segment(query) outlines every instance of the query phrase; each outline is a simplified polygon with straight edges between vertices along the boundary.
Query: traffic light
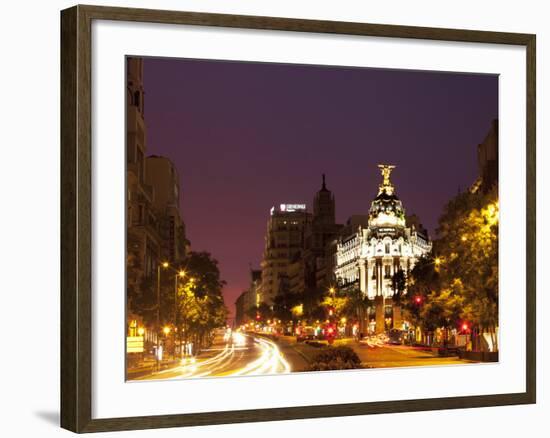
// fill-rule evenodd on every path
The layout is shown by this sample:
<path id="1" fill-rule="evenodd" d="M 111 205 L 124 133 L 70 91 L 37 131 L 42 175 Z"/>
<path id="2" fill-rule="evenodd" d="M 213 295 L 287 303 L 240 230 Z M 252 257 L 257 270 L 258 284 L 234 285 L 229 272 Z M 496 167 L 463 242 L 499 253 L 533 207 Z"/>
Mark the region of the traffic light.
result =
<path id="1" fill-rule="evenodd" d="M 329 324 L 331 325 L 326 326 L 325 330 L 326 336 L 327 342 L 328 340 L 329 345 L 333 344 L 334 340 L 336 336 L 336 332 L 335 327 L 333 324 Z"/>

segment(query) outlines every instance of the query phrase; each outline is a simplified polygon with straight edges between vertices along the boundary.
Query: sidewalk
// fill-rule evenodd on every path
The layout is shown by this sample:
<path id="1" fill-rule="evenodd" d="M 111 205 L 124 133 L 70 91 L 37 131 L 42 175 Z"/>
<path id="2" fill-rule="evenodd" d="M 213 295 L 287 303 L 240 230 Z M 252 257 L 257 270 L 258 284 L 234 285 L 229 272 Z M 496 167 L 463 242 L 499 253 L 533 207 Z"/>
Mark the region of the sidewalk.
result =
<path id="1" fill-rule="evenodd" d="M 144 376 L 152 374 L 157 372 L 157 361 L 153 358 L 146 358 L 137 365 L 127 369 L 126 374 L 126 380 L 134 380 Z M 170 357 L 170 358 L 162 360 L 159 365 L 160 365 L 160 371 L 166 370 L 172 368 L 174 368 L 180 365 L 180 360 L 176 358 Z"/>

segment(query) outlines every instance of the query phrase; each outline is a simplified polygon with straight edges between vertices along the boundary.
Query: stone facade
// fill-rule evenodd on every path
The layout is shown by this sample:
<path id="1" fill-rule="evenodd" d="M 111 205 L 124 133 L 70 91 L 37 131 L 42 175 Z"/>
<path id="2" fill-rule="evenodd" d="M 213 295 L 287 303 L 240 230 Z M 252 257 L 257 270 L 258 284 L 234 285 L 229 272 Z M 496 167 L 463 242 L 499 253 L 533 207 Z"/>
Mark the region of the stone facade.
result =
<path id="1" fill-rule="evenodd" d="M 278 207 L 273 207 L 270 212 L 270 217 L 268 221 L 263 258 L 261 265 L 262 272 L 261 301 L 271 305 L 283 282 L 288 281 L 290 264 L 301 256 L 304 246 L 304 239 L 306 228 L 311 220 L 311 213 L 306 212 L 306 204 L 282 204 Z"/>
<path id="2" fill-rule="evenodd" d="M 144 89 L 143 84 L 143 59 L 128 57 L 126 66 L 127 70 L 126 121 L 126 170 L 127 184 L 126 201 L 127 245 L 126 260 L 128 292 L 154 294 L 154 289 L 143 290 L 145 280 L 153 280 L 157 274 L 157 268 L 161 262 L 179 263 L 189 249 L 185 233 L 185 226 L 180 213 L 179 177 L 175 167 L 169 159 L 156 156 L 147 157 Z M 129 311 L 127 315 L 128 334 L 132 335 L 141 319 L 141 315 L 132 313 L 133 305 L 129 299 L 128 304 Z M 153 332 L 148 330 L 146 336 Z"/>
<path id="3" fill-rule="evenodd" d="M 179 178 L 177 170 L 171 160 L 165 157 L 153 155 L 146 158 L 146 181 L 153 189 L 153 200 L 152 205 L 158 220 L 158 224 L 161 248 L 161 259 L 176 264 L 183 260 L 189 248 L 189 243 L 186 238 L 185 225 L 180 210 L 180 193 Z"/>
<path id="4" fill-rule="evenodd" d="M 426 232 L 419 223 L 416 217 L 411 217 L 409 225 L 402 203 L 395 193 L 395 189 L 389 178 L 394 166 L 380 165 L 383 177 L 382 183 L 379 187 L 378 194 L 372 202 L 367 220 L 363 217 L 355 217 L 338 237 L 336 245 L 336 263 L 335 274 L 339 287 L 346 289 L 357 288 L 375 303 L 375 307 L 368 315 L 368 330 L 380 333 L 390 327 L 400 328 L 401 322 L 400 309 L 392 304 L 392 297 L 395 293 L 392 277 L 401 270 L 406 275 L 413 267 L 418 258 L 430 252 L 432 245 Z"/>

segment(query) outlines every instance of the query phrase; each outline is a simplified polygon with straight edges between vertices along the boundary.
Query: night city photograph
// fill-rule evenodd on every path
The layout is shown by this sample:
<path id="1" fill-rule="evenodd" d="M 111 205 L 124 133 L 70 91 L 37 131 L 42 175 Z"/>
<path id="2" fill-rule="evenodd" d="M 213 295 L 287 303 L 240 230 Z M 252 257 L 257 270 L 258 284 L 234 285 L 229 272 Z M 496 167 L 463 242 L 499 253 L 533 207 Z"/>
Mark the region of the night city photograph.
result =
<path id="1" fill-rule="evenodd" d="M 300 372 L 479 364 L 499 362 L 499 318 L 498 75 L 350 67 L 144 57 L 126 57 L 126 379 L 130 381 L 262 375 Z"/>

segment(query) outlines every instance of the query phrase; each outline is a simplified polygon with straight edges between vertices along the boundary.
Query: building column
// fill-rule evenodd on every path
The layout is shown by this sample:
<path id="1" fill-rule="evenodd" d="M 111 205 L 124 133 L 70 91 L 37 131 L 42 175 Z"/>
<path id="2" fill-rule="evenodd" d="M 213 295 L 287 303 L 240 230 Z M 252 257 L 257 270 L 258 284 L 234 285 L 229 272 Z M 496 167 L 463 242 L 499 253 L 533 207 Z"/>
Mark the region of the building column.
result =
<path id="1" fill-rule="evenodd" d="M 394 303 L 392 304 L 393 316 L 393 328 L 400 329 L 402 328 L 403 321 L 402 320 L 402 313 L 401 306 Z"/>
<path id="2" fill-rule="evenodd" d="M 374 282 L 373 278 L 374 274 L 373 262 L 371 261 L 371 262 L 366 264 L 367 285 L 367 294 L 369 298 L 372 298 L 375 294 L 375 292 L 373 286 Z"/>
<path id="3" fill-rule="evenodd" d="M 376 295 L 383 295 L 383 275 L 382 262 L 380 258 L 377 258 L 375 267 L 376 271 Z"/>
<path id="4" fill-rule="evenodd" d="M 375 329 L 376 334 L 380 334 L 385 332 L 385 324 L 384 305 L 384 301 L 383 295 L 377 295 L 375 299 L 375 311 L 376 331 Z"/>
<path id="5" fill-rule="evenodd" d="M 366 262 L 363 258 L 359 260 L 360 281 L 360 289 L 363 294 L 367 294 L 367 279 L 368 273 L 366 267 Z"/>

